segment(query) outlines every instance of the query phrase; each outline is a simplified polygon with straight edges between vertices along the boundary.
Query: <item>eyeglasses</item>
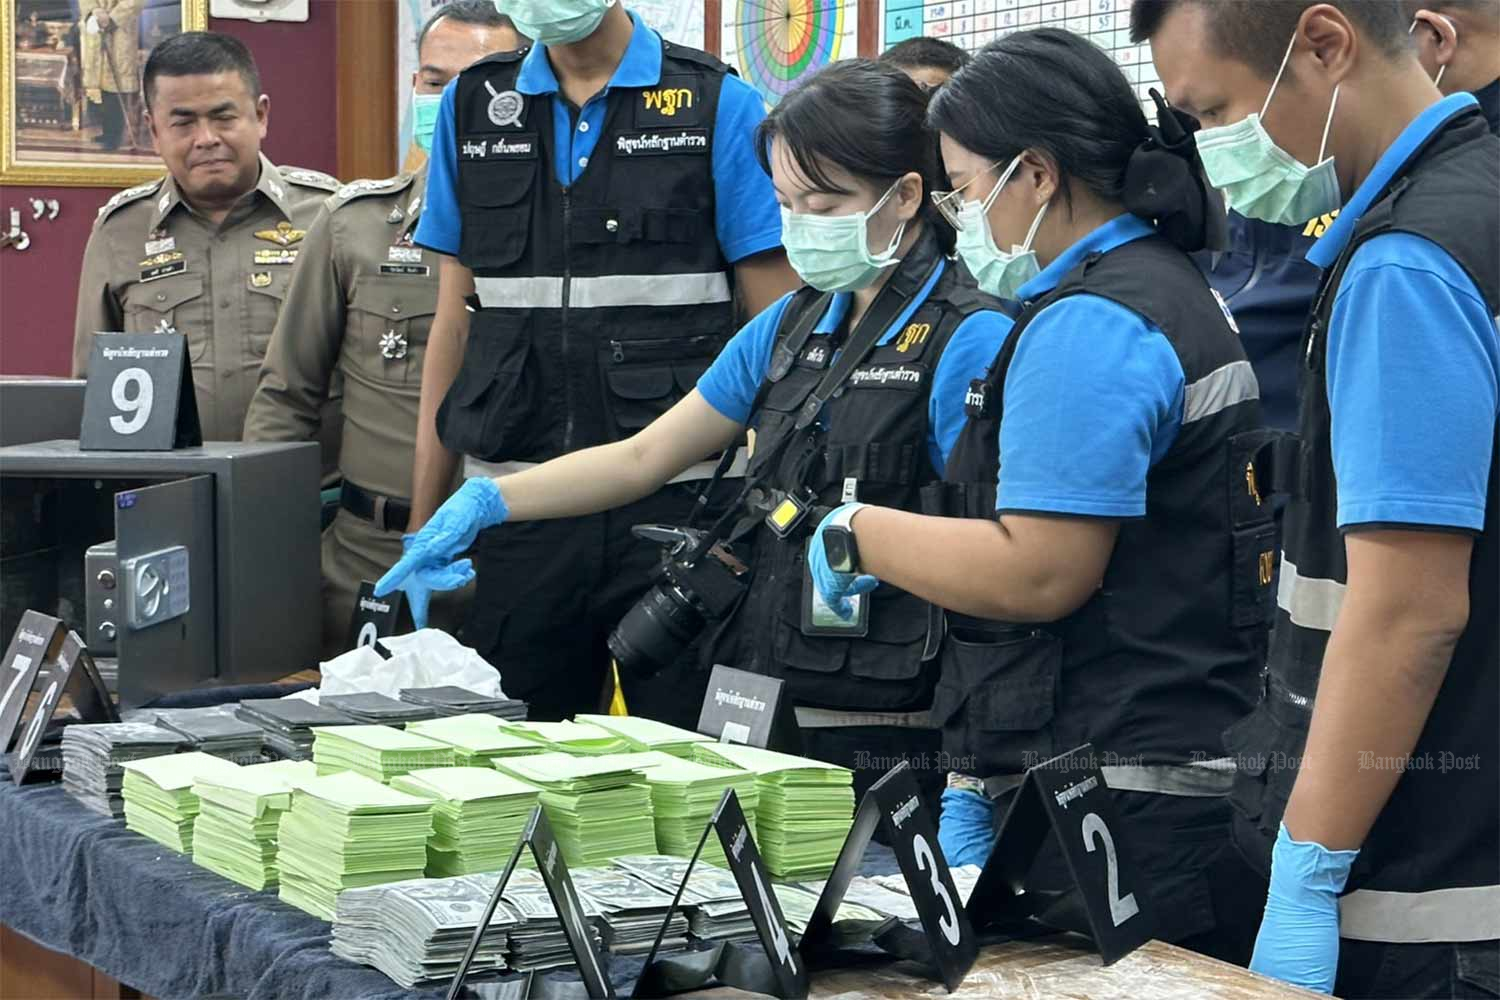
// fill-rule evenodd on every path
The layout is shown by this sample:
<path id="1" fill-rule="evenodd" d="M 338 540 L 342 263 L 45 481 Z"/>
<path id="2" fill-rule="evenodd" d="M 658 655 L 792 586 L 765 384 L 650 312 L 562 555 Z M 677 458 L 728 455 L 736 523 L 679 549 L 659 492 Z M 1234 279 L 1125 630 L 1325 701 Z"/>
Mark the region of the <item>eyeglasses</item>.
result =
<path id="1" fill-rule="evenodd" d="M 990 173 L 1004 162 L 997 160 L 978 173 L 963 185 L 955 189 L 946 191 L 934 191 L 930 193 L 932 203 L 944 220 L 957 231 L 963 231 L 959 213 L 965 200 L 962 196 L 965 189 L 981 177 Z"/>

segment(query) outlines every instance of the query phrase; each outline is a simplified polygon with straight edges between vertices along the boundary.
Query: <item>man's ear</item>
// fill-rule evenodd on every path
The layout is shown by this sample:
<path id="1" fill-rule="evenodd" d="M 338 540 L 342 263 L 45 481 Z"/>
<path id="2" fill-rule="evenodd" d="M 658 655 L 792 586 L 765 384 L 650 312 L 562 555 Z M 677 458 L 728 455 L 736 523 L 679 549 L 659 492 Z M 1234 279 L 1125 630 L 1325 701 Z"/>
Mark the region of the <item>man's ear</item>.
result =
<path id="1" fill-rule="evenodd" d="M 1343 11 L 1331 4 L 1321 3 L 1307 8 L 1299 19 L 1298 32 L 1307 42 L 1306 50 L 1312 55 L 1312 64 L 1330 86 L 1339 84 L 1352 73 L 1361 53 L 1361 41 L 1357 32 Z M 1299 45 L 1294 47 L 1293 60 L 1303 47 Z"/>
<path id="2" fill-rule="evenodd" d="M 262 94 L 256 99 L 256 115 L 261 139 L 265 138 L 268 131 L 270 107 L 270 99 L 268 95 Z"/>
<path id="3" fill-rule="evenodd" d="M 1422 35 L 1430 44 L 1436 66 L 1443 67 L 1450 65 L 1456 54 L 1458 43 L 1457 25 L 1448 17 L 1439 13 L 1421 8 L 1416 12 L 1413 25 L 1413 35 L 1418 37 L 1419 46 L 1423 40 Z"/>

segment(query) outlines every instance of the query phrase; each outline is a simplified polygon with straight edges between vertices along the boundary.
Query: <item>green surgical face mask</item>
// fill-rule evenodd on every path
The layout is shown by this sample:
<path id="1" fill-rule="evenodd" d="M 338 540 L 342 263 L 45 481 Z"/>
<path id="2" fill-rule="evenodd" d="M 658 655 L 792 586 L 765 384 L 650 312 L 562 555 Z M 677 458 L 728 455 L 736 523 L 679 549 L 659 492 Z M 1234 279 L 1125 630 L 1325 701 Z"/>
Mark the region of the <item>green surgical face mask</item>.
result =
<path id="1" fill-rule="evenodd" d="M 995 199 L 1018 167 L 1021 157 L 1019 153 L 1010 163 L 988 195 L 981 201 L 965 201 L 959 206 L 956 250 L 983 291 L 1001 298 L 1013 299 L 1022 286 L 1040 273 L 1040 265 L 1031 246 L 1050 203 L 1044 204 L 1034 218 L 1023 244 L 1013 246 L 1009 252 L 1001 251 L 994 241 L 987 214 Z"/>
<path id="2" fill-rule="evenodd" d="M 411 99 L 413 141 L 425 152 L 430 152 L 433 136 L 442 98 L 442 93 L 426 94 L 414 92 Z"/>
<path id="3" fill-rule="evenodd" d="M 592 34 L 599 26 L 609 8 L 614 5 L 615 0 L 494 0 L 497 11 L 511 18 L 517 31 L 543 46 L 568 45 L 582 40 Z"/>
<path id="4" fill-rule="evenodd" d="M 868 220 L 881 210 L 893 193 L 899 181 L 892 185 L 869 211 L 839 216 L 818 216 L 781 209 L 782 239 L 789 262 L 806 284 L 823 292 L 846 292 L 868 287 L 883 269 L 899 264 L 894 254 L 903 237 L 906 223 L 899 226 L 886 248 L 877 254 L 871 254 L 868 243 Z"/>
<path id="5" fill-rule="evenodd" d="M 1296 38 L 1292 38 L 1261 110 L 1231 125 L 1202 129 L 1196 134 L 1196 145 L 1208 182 L 1222 192 L 1228 207 L 1244 216 L 1276 224 L 1297 225 L 1336 210 L 1343 204 L 1333 158 L 1323 159 L 1338 95 L 1338 87 L 1334 89 L 1316 165 L 1307 167 L 1276 144 L 1261 122 L 1284 72 Z"/>

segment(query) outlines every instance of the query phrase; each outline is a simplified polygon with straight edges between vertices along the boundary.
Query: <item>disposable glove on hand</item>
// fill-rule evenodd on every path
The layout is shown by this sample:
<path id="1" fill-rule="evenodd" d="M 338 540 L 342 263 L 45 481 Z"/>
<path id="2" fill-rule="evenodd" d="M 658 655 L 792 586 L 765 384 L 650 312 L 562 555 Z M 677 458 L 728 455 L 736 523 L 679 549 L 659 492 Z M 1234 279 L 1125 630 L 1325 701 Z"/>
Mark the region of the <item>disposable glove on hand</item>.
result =
<path id="1" fill-rule="evenodd" d="M 438 510 L 419 532 L 403 537 L 403 557 L 376 583 L 375 596 L 384 596 L 399 588 L 405 592 L 416 628 L 426 627 L 431 591 L 458 589 L 474 578 L 471 560 L 454 561 L 454 557 L 469 547 L 482 529 L 503 523 L 508 514 L 508 508 L 497 485 L 489 477 L 476 477 L 467 480 Z"/>
<path id="2" fill-rule="evenodd" d="M 994 809 L 988 797 L 971 789 L 946 788 L 941 797 L 941 811 L 937 838 L 945 859 L 950 867 L 972 864 L 983 866 L 990 852 L 996 835 Z"/>
<path id="3" fill-rule="evenodd" d="M 1358 850 L 1331 851 L 1316 842 L 1295 842 L 1282 824 L 1273 849 L 1271 877 L 1267 903 L 1250 966 L 1253 971 L 1323 993 L 1332 993 L 1339 955 L 1339 899 Z"/>
<path id="4" fill-rule="evenodd" d="M 814 585 L 825 603 L 842 619 L 848 620 L 853 617 L 854 605 L 849 597 L 872 592 L 880 583 L 873 575 L 835 572 L 828 564 L 823 535 L 828 526 L 836 524 L 846 528 L 857 511 L 867 505 L 860 503 L 847 503 L 831 511 L 819 524 L 808 547 L 807 560 Z"/>

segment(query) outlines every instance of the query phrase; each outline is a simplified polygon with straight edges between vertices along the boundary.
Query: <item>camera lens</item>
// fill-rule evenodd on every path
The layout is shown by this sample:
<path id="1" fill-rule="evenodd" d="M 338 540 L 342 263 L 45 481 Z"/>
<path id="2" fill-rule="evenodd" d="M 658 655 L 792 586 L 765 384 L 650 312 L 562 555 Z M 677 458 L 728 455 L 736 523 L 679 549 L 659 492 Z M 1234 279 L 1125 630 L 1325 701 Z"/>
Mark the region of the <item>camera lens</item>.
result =
<path id="1" fill-rule="evenodd" d="M 673 661 L 703 628 L 705 619 L 675 587 L 669 588 L 658 585 L 650 590 L 625 616 L 608 637 L 607 645 L 620 668 L 636 676 L 649 677 Z"/>

